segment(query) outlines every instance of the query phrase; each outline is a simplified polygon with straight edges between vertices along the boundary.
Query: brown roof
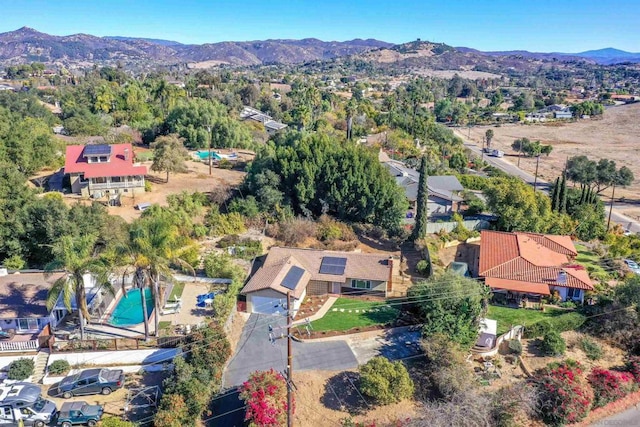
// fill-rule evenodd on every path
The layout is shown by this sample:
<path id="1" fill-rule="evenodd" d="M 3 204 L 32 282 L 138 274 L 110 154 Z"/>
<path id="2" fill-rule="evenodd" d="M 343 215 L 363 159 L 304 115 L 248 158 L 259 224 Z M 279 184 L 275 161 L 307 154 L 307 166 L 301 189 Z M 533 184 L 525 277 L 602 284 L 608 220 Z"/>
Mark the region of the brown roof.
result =
<path id="1" fill-rule="evenodd" d="M 13 274 L 6 276 L 0 277 L 0 318 L 4 319 L 15 318 L 25 318 L 42 317 L 47 316 L 49 312 L 46 307 L 46 301 L 48 292 L 52 285 L 61 276 L 60 272 L 47 279 L 46 279 L 42 273 L 24 273 L 22 274 Z"/>
<path id="2" fill-rule="evenodd" d="M 242 293 L 250 292 L 262 289 L 270 288 L 286 294 L 287 289 L 282 287 L 279 283 L 289 270 L 284 268 L 288 262 L 301 267 L 310 275 L 307 280 L 337 282 L 345 283 L 347 279 L 353 278 L 358 279 L 388 281 L 390 264 L 388 255 L 365 254 L 361 253 L 332 251 L 312 249 L 304 249 L 284 247 L 272 247 L 262 266 L 243 288 Z M 344 274 L 339 275 L 319 273 L 323 257 L 337 257 L 346 259 Z"/>
<path id="3" fill-rule="evenodd" d="M 281 293 L 285 294 L 291 290 L 292 296 L 297 299 L 302 295 L 311 276 L 309 272 L 305 270 L 296 287 L 292 290 L 283 286 L 282 283 L 287 274 L 293 266 L 304 268 L 294 257 L 289 256 L 277 263 L 269 266 L 263 265 L 251 278 L 242 290 L 242 293 L 247 293 L 269 288 Z"/>
<path id="4" fill-rule="evenodd" d="M 582 266 L 569 263 L 577 254 L 572 242 L 568 236 L 547 235 L 531 233 L 510 233 L 491 231 L 481 231 L 481 238 L 479 269 L 479 275 L 488 278 L 497 278 L 530 283 L 542 283 L 546 285 L 561 286 L 581 289 L 592 290 L 593 287 L 587 273 Z M 566 275 L 566 283 L 558 283 L 559 274 L 564 271 Z"/>

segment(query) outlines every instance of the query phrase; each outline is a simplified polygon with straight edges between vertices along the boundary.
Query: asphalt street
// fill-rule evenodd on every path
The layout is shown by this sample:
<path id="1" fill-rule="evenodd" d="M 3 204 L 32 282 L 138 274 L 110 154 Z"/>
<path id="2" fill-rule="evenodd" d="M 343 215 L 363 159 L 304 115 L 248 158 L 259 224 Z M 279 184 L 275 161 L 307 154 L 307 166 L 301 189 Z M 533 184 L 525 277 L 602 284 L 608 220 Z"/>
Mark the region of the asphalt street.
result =
<path id="1" fill-rule="evenodd" d="M 636 405 L 628 410 L 607 418 L 601 420 L 591 424 L 591 427 L 606 427 L 604 426 L 613 427 L 640 427 L 640 405 Z"/>
<path id="2" fill-rule="evenodd" d="M 484 160 L 489 164 L 511 175 L 518 177 L 532 186 L 535 180 L 535 176 L 522 170 L 504 158 L 490 157 L 485 152 Z M 614 202 L 614 206 L 611 217 L 611 221 L 620 225 L 626 230 L 636 233 L 640 233 L 640 222 L 633 219 L 619 212 Z M 476 154 L 482 156 L 481 148 L 476 144 L 469 142 L 465 142 L 464 146 Z M 549 183 L 538 178 L 536 188 L 547 193 L 549 188 Z M 609 204 L 605 202 L 608 216 Z M 618 204 L 622 206 L 624 204 Z"/>

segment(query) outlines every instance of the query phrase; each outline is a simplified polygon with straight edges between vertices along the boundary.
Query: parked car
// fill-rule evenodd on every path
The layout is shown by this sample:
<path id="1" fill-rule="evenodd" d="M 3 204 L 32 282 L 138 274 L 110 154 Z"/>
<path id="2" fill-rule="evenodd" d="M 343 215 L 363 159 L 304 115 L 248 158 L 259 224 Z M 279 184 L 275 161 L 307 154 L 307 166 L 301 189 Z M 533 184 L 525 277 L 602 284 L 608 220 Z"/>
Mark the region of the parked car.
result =
<path id="1" fill-rule="evenodd" d="M 99 405 L 91 405 L 83 401 L 79 401 L 75 402 L 67 402 L 63 404 L 55 419 L 54 425 L 64 427 L 70 427 L 74 425 L 87 425 L 91 427 L 96 426 L 103 414 L 103 407 Z"/>
<path id="2" fill-rule="evenodd" d="M 67 399 L 76 395 L 81 395 L 100 394 L 107 395 L 115 390 L 123 387 L 124 383 L 124 374 L 122 370 L 114 370 L 95 368 L 97 369 L 88 369 L 76 374 L 65 377 L 58 385 L 58 392 L 63 398 Z"/>
<path id="3" fill-rule="evenodd" d="M 491 151 L 490 156 L 494 157 L 498 157 L 500 158 L 504 157 L 504 152 L 496 149 L 495 149 Z"/>
<path id="4" fill-rule="evenodd" d="M 632 260 L 628 259 L 625 259 L 624 261 L 625 263 L 629 268 L 631 270 L 635 273 L 640 275 L 640 265 L 636 262 Z"/>

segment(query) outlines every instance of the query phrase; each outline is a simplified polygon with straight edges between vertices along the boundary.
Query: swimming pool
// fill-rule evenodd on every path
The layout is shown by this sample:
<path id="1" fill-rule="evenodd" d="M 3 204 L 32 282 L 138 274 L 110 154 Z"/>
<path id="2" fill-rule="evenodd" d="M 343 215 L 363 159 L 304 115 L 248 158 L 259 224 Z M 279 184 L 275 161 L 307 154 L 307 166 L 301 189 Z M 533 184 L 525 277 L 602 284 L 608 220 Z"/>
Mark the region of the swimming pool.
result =
<path id="1" fill-rule="evenodd" d="M 196 154 L 201 160 L 205 160 L 209 158 L 209 151 L 197 151 Z M 223 158 L 216 153 L 212 151 L 211 154 L 212 159 L 216 160 L 220 160 Z"/>
<path id="2" fill-rule="evenodd" d="M 125 297 L 124 294 L 118 302 L 108 322 L 110 324 L 116 326 L 130 326 L 142 323 L 144 320 L 143 316 L 142 303 L 140 295 L 141 290 L 136 288 L 128 290 Z M 153 311 L 153 300 L 151 290 L 152 289 L 146 288 L 144 289 L 147 308 L 147 317 L 148 319 Z"/>

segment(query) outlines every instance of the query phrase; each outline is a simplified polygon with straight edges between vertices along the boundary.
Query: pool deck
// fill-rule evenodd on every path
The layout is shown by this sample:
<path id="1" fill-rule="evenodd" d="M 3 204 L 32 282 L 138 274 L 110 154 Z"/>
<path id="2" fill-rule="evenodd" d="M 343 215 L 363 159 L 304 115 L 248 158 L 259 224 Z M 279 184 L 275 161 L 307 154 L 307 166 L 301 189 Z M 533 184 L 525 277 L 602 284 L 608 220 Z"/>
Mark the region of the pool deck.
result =
<path id="1" fill-rule="evenodd" d="M 195 326 L 205 322 L 207 318 L 212 316 L 213 312 L 212 308 L 201 308 L 196 306 L 197 296 L 209 292 L 210 288 L 210 284 L 201 282 L 186 283 L 181 297 L 182 305 L 181 310 L 177 313 L 164 315 L 160 315 L 159 321 L 169 321 L 175 327 L 185 325 Z M 110 338 L 121 337 L 132 338 L 144 336 L 144 323 L 123 327 L 110 325 L 108 321 L 122 294 L 120 289 L 118 293 L 98 322 L 87 325 L 87 333 L 96 338 Z M 149 318 L 149 328 L 150 334 L 154 334 L 154 318 L 156 311 L 154 310 Z M 167 293 L 171 291 L 168 288 Z"/>

